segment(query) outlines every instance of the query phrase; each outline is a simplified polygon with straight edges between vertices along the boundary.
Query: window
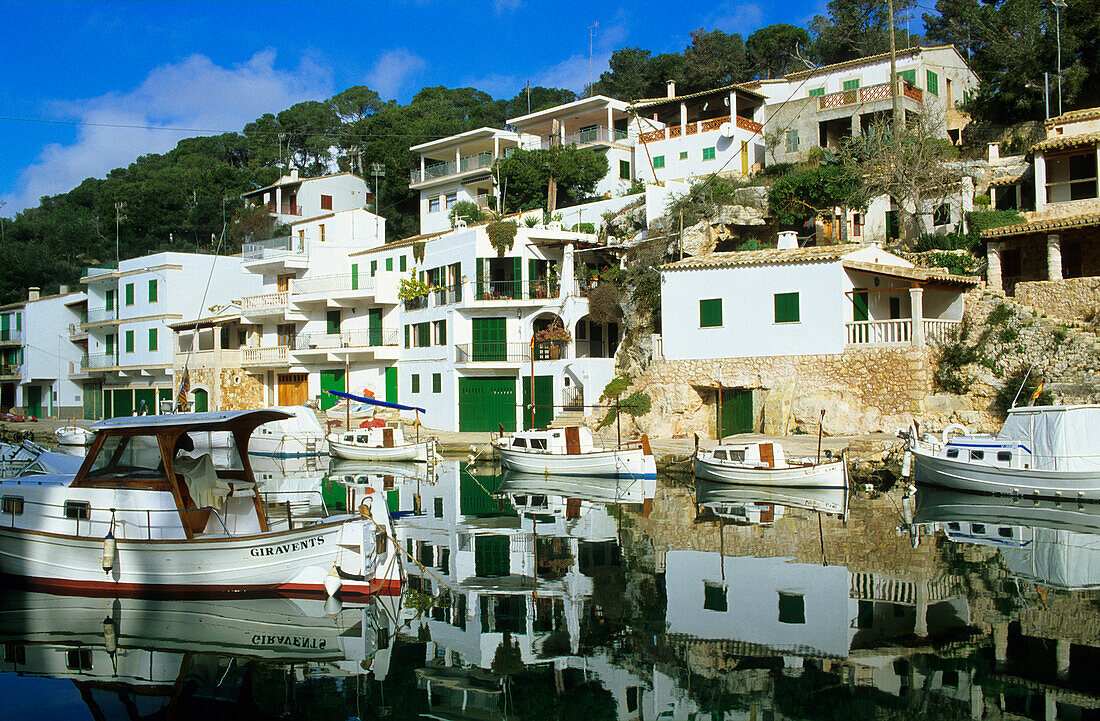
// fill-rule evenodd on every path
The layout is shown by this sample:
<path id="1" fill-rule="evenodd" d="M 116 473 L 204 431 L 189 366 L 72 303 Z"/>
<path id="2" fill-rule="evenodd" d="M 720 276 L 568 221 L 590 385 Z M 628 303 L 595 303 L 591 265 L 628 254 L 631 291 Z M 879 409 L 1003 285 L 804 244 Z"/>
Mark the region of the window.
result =
<path id="1" fill-rule="evenodd" d="M 22 313 L 15 313 L 16 331 L 22 331 L 21 323 Z"/>
<path id="2" fill-rule="evenodd" d="M 407 349 L 411 347 L 410 343 L 411 333 L 411 325 L 404 325 L 404 347 Z"/>
<path id="3" fill-rule="evenodd" d="M 779 592 L 778 605 L 778 619 L 780 623 L 791 624 L 805 624 L 805 607 L 803 595 L 783 592 Z"/>
<path id="4" fill-rule="evenodd" d="M 1012 527 L 998 527 L 998 536 L 1005 538 L 1013 538 L 1013 531 Z"/>
<path id="5" fill-rule="evenodd" d="M 134 330 L 126 330 L 125 333 L 125 353 L 134 353 Z"/>
<path id="6" fill-rule="evenodd" d="M 441 320 L 434 323 L 435 329 L 434 327 L 435 343 L 438 345 L 446 345 L 447 341 L 447 331 L 446 320 Z"/>
<path id="7" fill-rule="evenodd" d="M 996 457 L 998 462 L 1011 462 L 1012 453 L 1009 451 L 999 451 Z"/>
<path id="8" fill-rule="evenodd" d="M 929 93 L 938 96 L 939 93 L 938 88 L 938 74 L 930 70 L 926 70 L 926 74 L 927 82 L 926 86 Z"/>
<path id="9" fill-rule="evenodd" d="M 407 269 L 407 257 L 403 255 L 399 257 L 399 270 L 404 273 Z"/>
<path id="10" fill-rule="evenodd" d="M 703 608 L 710 611 L 725 612 L 728 610 L 728 606 L 727 589 L 722 585 L 710 582 L 704 581 L 704 595 Z"/>
<path id="11" fill-rule="evenodd" d="M 390 257 L 385 259 L 385 271 L 393 271 L 393 259 L 394 258 Z"/>
<path id="12" fill-rule="evenodd" d="M 326 312 L 326 333 L 329 335 L 335 335 L 340 333 L 341 319 L 341 310 L 330 310 Z"/>
<path id="13" fill-rule="evenodd" d="M 116 290 L 107 290 L 105 293 L 105 309 L 109 311 L 115 309 L 116 297 Z"/>
<path id="14" fill-rule="evenodd" d="M 970 460 L 984 460 L 984 451 L 971 450 L 970 455 Z"/>
<path id="15" fill-rule="evenodd" d="M 800 322 L 799 303 L 799 295 L 796 291 L 795 293 L 779 293 L 774 295 L 774 311 L 775 323 L 795 323 Z"/>
<path id="16" fill-rule="evenodd" d="M 1093 198 L 1097 198 L 1097 150 L 1090 148 L 1088 150 L 1058 157 L 1045 157 L 1047 179 L 1046 190 L 1048 203 L 1056 203 Z"/>
<path id="17" fill-rule="evenodd" d="M 911 86 L 916 86 L 916 69 L 909 69 L 911 70 L 900 71 L 896 74 L 901 78 L 907 83 Z"/>
<path id="18" fill-rule="evenodd" d="M 325 242 L 326 238 L 326 231 L 325 224 L 319 224 L 319 239 L 321 243 Z"/>
<path id="19" fill-rule="evenodd" d="M 86 501 L 66 501 L 64 505 L 64 512 L 65 518 L 81 520 L 88 520 L 90 517 L 90 503 Z"/>
<path id="20" fill-rule="evenodd" d="M 662 155 L 658 156 L 654 156 L 652 159 L 654 169 L 663 169 L 665 166 L 665 157 Z"/>
<path id="21" fill-rule="evenodd" d="M 797 130 L 787 130 L 785 136 L 785 152 L 796 152 L 799 148 L 799 139 Z"/>
<path id="22" fill-rule="evenodd" d="M 631 173 L 630 164 L 629 160 L 619 160 L 619 171 L 620 179 L 626 180 L 630 180 Z"/>
<path id="23" fill-rule="evenodd" d="M 986 535 L 986 525 L 977 523 L 971 523 L 971 530 L 972 534 L 977 535 Z"/>
<path id="24" fill-rule="evenodd" d="M 375 277 L 378 269 L 378 261 L 373 259 L 370 263 L 370 277 Z"/>
<path id="25" fill-rule="evenodd" d="M 721 299 L 701 299 L 699 302 L 699 320 L 700 328 L 719 327 L 722 325 L 722 304 Z"/>
<path id="26" fill-rule="evenodd" d="M 277 326 L 277 341 L 279 346 L 289 346 L 293 345 L 295 335 L 296 335 L 296 324 L 281 324 Z"/>
<path id="27" fill-rule="evenodd" d="M 20 515 L 24 512 L 24 499 L 20 496 L 3 496 L 2 503 L 0 510 L 3 514 Z"/>
<path id="28" fill-rule="evenodd" d="M 949 530 L 954 531 L 960 531 L 960 526 L 958 522 L 949 522 L 947 525 Z"/>
<path id="29" fill-rule="evenodd" d="M 444 501 L 442 497 L 436 497 L 434 500 L 434 516 L 437 518 L 443 518 L 444 512 Z"/>
<path id="30" fill-rule="evenodd" d="M 134 305 L 135 300 L 134 283 L 130 283 L 125 285 L 125 305 L 130 306 Z"/>
<path id="31" fill-rule="evenodd" d="M 116 334 L 107 334 L 105 337 L 105 347 L 107 355 L 112 355 L 115 353 L 116 341 Z"/>
<path id="32" fill-rule="evenodd" d="M 322 210 L 333 210 L 333 204 L 331 195 L 326 195 L 322 194 L 320 197 L 320 205 Z"/>
<path id="33" fill-rule="evenodd" d="M 683 161 L 688 159 L 688 152 L 686 151 L 681 151 L 679 154 L 679 160 Z"/>
<path id="34" fill-rule="evenodd" d="M 93 669 L 92 656 L 92 652 L 90 648 L 80 648 L 66 651 L 66 665 L 67 669 L 77 671 L 89 671 Z"/>
<path id="35" fill-rule="evenodd" d="M 951 212 L 949 204 L 942 204 L 936 208 L 933 214 L 933 226 L 945 226 L 951 223 Z"/>
<path id="36" fill-rule="evenodd" d="M 457 192 L 453 192 L 445 195 L 445 208 L 449 210 L 457 203 Z"/>
<path id="37" fill-rule="evenodd" d="M 414 393 L 420 393 L 420 378 L 419 374 L 413 374 L 410 376 L 411 380 L 411 391 Z"/>
<path id="38" fill-rule="evenodd" d="M 428 198 L 428 213 L 437 212 L 440 210 L 440 198 L 438 195 Z"/>
<path id="39" fill-rule="evenodd" d="M 150 279 L 148 282 L 148 303 L 156 303 L 158 300 L 158 288 L 156 279 Z"/>
<path id="40" fill-rule="evenodd" d="M 417 347 L 430 347 L 430 322 L 424 322 L 416 325 L 416 342 Z"/>
<path id="41" fill-rule="evenodd" d="M 716 156 L 715 147 L 711 146 L 712 147 L 706 147 L 702 149 L 702 160 L 706 161 L 709 160 L 714 160 Z"/>
<path id="42" fill-rule="evenodd" d="M 842 86 L 842 90 L 846 91 L 858 89 L 860 86 L 860 81 L 857 77 L 856 79 L 847 80 L 843 81 Z"/>
<path id="43" fill-rule="evenodd" d="M 441 392 L 441 373 L 432 373 L 432 392 L 437 394 Z"/>
<path id="44" fill-rule="evenodd" d="M 853 236 L 860 237 L 862 234 L 863 219 L 861 213 L 853 213 L 852 218 Z"/>
<path id="45" fill-rule="evenodd" d="M 154 351 L 158 350 L 158 335 L 157 328 L 148 328 L 148 351 Z"/>
<path id="46" fill-rule="evenodd" d="M 949 458 L 957 458 L 959 454 L 959 450 L 955 448 L 947 449 L 946 456 Z"/>

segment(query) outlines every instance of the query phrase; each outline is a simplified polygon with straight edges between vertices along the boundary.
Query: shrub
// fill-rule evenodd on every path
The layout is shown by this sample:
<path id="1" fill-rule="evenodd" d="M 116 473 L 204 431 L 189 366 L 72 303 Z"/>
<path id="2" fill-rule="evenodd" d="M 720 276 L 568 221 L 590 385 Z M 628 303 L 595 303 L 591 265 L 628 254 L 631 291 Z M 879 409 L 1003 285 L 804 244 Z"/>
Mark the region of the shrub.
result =
<path id="1" fill-rule="evenodd" d="M 986 195 L 979 195 L 974 197 L 973 201 L 975 206 L 987 208 L 991 205 L 991 200 L 990 196 Z"/>
<path id="2" fill-rule="evenodd" d="M 996 394 L 993 401 L 993 407 L 1005 415 L 1012 406 L 1014 399 L 1018 405 L 1030 405 L 1034 396 L 1034 405 L 1052 405 L 1054 396 L 1048 391 L 1042 391 L 1040 387 L 1042 381 L 1033 373 L 1028 375 L 1027 368 L 1020 366 L 1017 370 L 1007 376 L 1001 388 Z M 1036 394 L 1037 389 L 1041 392 Z"/>
<path id="3" fill-rule="evenodd" d="M 608 383 L 602 393 L 600 399 L 601 402 L 609 402 L 615 400 L 624 392 L 628 389 L 633 382 L 632 378 L 628 376 L 617 376 Z"/>
<path id="4" fill-rule="evenodd" d="M 595 226 L 593 223 L 589 223 L 588 222 L 575 224 L 572 228 L 572 232 L 578 232 L 582 233 L 595 234 Z"/>
<path id="5" fill-rule="evenodd" d="M 942 345 L 937 360 L 937 367 L 934 373 L 934 379 L 940 387 L 951 393 L 959 395 L 964 394 L 969 390 L 970 382 L 963 372 L 964 366 L 978 361 L 977 351 L 960 341 Z"/>
<path id="6" fill-rule="evenodd" d="M 1006 303 L 999 303 L 989 314 L 985 323 L 990 326 L 997 326 L 1004 325 L 1009 319 L 1013 317 L 1013 312 Z"/>
<path id="7" fill-rule="evenodd" d="M 498 221 L 490 223 L 486 226 L 486 231 L 489 237 L 490 243 L 497 253 L 498 257 L 502 257 L 512 249 L 518 226 L 515 221 L 509 220 L 507 221 Z"/>
<path id="8" fill-rule="evenodd" d="M 926 258 L 927 264 L 931 267 L 938 267 L 945 268 L 951 273 L 955 275 L 976 275 L 979 260 L 968 254 L 965 255 L 943 252 L 930 253 Z"/>
<path id="9" fill-rule="evenodd" d="M 469 223 L 484 221 L 487 217 L 483 211 L 474 201 L 464 200 L 456 203 L 451 209 L 448 216 L 452 228 L 454 228 L 457 220 L 462 217 Z"/>
<path id="10" fill-rule="evenodd" d="M 970 250 L 975 244 L 969 234 L 953 233 L 936 234 L 932 233 L 922 233 L 918 239 L 915 248 L 916 252 L 925 252 L 935 250 L 956 250 L 961 249 Z"/>
<path id="11" fill-rule="evenodd" d="M 738 251 L 750 251 L 759 250 L 764 247 L 757 238 L 751 238 L 744 241 L 737 246 L 735 250 Z"/>
<path id="12" fill-rule="evenodd" d="M 791 172 L 799 167 L 797 163 L 781 162 L 765 166 L 757 175 L 762 178 L 779 178 Z"/>

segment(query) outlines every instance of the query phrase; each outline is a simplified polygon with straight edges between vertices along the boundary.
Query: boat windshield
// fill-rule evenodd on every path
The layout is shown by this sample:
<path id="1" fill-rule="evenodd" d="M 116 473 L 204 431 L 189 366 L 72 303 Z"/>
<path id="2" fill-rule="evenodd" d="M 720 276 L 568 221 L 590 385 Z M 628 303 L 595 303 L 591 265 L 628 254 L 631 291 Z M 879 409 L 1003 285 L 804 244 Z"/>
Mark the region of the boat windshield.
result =
<path id="1" fill-rule="evenodd" d="M 86 477 L 92 479 L 138 478 L 143 479 L 164 478 L 164 474 L 158 442 L 155 435 L 139 436 L 111 436 L 106 438 Z"/>

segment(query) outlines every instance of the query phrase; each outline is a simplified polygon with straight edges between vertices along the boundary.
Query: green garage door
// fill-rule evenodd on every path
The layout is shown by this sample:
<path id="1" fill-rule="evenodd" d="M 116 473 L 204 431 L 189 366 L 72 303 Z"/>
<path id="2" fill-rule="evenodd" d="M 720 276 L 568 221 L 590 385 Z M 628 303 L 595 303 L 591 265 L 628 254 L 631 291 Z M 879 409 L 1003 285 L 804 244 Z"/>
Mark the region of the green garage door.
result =
<path id="1" fill-rule="evenodd" d="M 112 411 L 112 417 L 123 417 L 130 416 L 133 411 L 133 393 L 131 389 L 118 389 L 111 391 L 112 399 L 111 405 Z"/>
<path id="2" fill-rule="evenodd" d="M 322 370 L 320 373 L 320 388 L 322 392 L 320 400 L 320 407 L 322 411 L 329 409 L 339 401 L 337 397 L 323 392 L 326 390 L 346 392 L 345 383 L 345 372 L 342 370 Z"/>
<path id="3" fill-rule="evenodd" d="M 42 407 L 42 390 L 41 386 L 33 385 L 26 388 L 26 413 L 37 418 L 43 418 Z"/>
<path id="4" fill-rule="evenodd" d="M 719 421 L 719 438 L 732 434 L 749 433 L 753 432 L 753 416 L 752 391 L 744 389 L 723 389 L 722 391 Z"/>
<path id="5" fill-rule="evenodd" d="M 531 402 L 531 376 L 521 378 L 523 400 L 522 419 L 524 430 L 547 428 L 553 419 L 553 376 L 535 376 L 534 381 L 534 427 L 531 423 L 531 410 L 528 406 Z"/>
<path id="6" fill-rule="evenodd" d="M 157 389 L 150 388 L 146 389 L 137 389 L 134 391 L 135 399 L 135 409 L 140 414 L 143 412 L 148 415 L 152 415 L 157 414 L 155 393 Z"/>
<path id="7" fill-rule="evenodd" d="M 459 377 L 459 430 L 463 432 L 481 432 L 498 431 L 501 424 L 506 431 L 516 431 L 516 379 L 504 377 L 472 378 Z"/>

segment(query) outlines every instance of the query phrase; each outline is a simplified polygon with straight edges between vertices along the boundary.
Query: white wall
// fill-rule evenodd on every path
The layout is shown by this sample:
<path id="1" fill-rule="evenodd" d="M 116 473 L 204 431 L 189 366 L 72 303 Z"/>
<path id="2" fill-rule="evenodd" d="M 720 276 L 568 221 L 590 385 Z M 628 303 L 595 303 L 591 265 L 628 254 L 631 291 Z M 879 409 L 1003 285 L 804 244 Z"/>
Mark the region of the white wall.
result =
<path id="1" fill-rule="evenodd" d="M 83 350 L 69 340 L 69 325 L 80 325 L 80 299 L 84 297 L 84 293 L 70 293 L 65 295 L 50 296 L 26 303 L 23 322 L 24 342 L 23 390 L 25 394 L 27 385 L 48 385 L 48 391 L 42 393 L 43 409 L 53 408 L 56 416 L 58 407 L 71 410 L 82 406 L 82 386 L 68 378 L 71 372 L 79 372 Z"/>

